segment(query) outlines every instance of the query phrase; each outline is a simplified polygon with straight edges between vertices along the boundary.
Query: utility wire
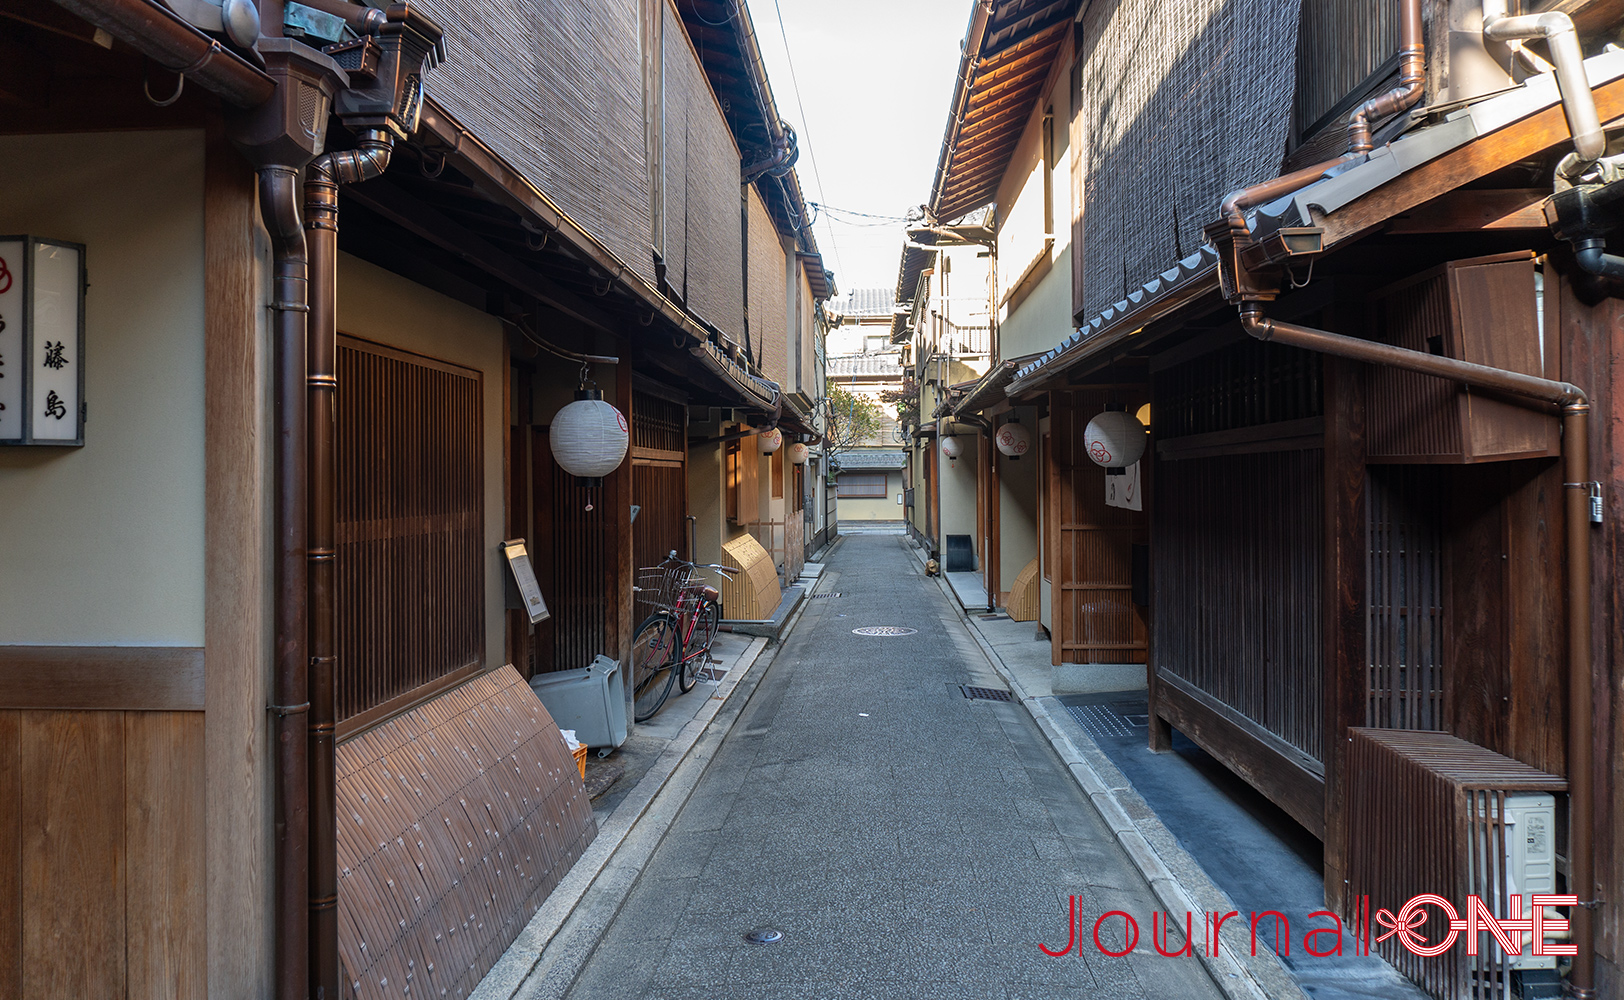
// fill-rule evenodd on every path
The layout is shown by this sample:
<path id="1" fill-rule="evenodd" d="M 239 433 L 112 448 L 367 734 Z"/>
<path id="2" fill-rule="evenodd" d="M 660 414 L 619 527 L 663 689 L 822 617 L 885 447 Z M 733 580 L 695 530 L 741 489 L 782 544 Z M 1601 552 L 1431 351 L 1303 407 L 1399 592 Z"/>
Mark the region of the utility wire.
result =
<path id="1" fill-rule="evenodd" d="M 783 16 L 779 0 L 774 0 L 775 12 L 778 18 L 793 87 L 802 124 L 802 134 L 806 141 L 807 149 L 811 162 L 820 200 L 825 197 L 815 151 L 809 132 L 809 123 L 805 112 Z M 838 246 L 831 226 L 828 230 L 831 248 L 834 254 L 837 269 L 841 274 L 845 273 Z"/>

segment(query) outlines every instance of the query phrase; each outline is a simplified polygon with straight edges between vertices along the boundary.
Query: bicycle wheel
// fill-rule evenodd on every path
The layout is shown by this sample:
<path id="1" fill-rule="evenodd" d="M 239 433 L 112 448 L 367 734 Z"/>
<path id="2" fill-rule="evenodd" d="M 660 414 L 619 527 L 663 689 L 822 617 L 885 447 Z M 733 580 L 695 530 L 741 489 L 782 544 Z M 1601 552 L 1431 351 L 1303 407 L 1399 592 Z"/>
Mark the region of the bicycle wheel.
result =
<path id="1" fill-rule="evenodd" d="M 630 658 L 634 693 L 634 721 L 640 723 L 654 715 L 663 704 L 669 692 L 675 671 L 671 668 L 681 661 L 681 642 L 677 617 L 667 612 L 657 612 L 644 620 L 633 639 Z"/>
<path id="2" fill-rule="evenodd" d="M 701 671 L 709 659 L 709 651 L 719 628 L 720 620 L 720 607 L 714 600 L 702 600 L 694 613 L 694 624 L 687 646 L 684 650 L 683 665 L 676 681 L 684 694 L 693 689 Z"/>

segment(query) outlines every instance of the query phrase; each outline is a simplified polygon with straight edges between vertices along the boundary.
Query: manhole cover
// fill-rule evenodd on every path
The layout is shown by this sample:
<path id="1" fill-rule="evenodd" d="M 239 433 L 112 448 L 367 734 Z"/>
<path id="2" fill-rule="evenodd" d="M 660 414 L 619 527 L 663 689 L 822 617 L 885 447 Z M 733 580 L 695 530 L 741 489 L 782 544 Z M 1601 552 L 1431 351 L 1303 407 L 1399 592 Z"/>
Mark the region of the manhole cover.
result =
<path id="1" fill-rule="evenodd" d="M 782 932 L 776 929 L 763 927 L 746 932 L 743 936 L 744 941 L 754 944 L 769 944 L 781 940 L 783 936 Z"/>
<path id="2" fill-rule="evenodd" d="M 912 628 L 888 626 L 872 626 L 853 629 L 853 634 L 868 636 L 902 636 L 916 634 L 917 630 Z"/>

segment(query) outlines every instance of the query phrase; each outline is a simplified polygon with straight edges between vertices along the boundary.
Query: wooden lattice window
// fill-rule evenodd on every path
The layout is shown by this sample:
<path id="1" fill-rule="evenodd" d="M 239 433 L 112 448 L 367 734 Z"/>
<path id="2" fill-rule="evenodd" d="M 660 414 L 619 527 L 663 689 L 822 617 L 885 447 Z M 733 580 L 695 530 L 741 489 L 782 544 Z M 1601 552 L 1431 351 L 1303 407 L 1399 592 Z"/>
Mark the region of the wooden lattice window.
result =
<path id="1" fill-rule="evenodd" d="M 887 475 L 883 473 L 841 473 L 837 481 L 837 498 L 883 498 L 887 496 Z"/>
<path id="2" fill-rule="evenodd" d="M 340 720 L 373 713 L 383 715 L 440 685 L 479 669 L 484 657 L 484 481 L 481 414 L 482 378 L 478 371 L 344 336 L 338 346 L 337 443 L 337 707 Z"/>
<path id="3" fill-rule="evenodd" d="M 805 491 L 805 465 L 793 465 L 793 484 L 792 511 L 799 512 L 805 509 Z"/>
<path id="4" fill-rule="evenodd" d="M 1368 572 L 1367 577 L 1367 643 L 1369 660 L 1366 727 L 1419 730 L 1442 730 L 1445 677 L 1444 581 L 1442 551 L 1444 479 L 1440 468 L 1423 465 L 1371 466 L 1367 506 Z"/>

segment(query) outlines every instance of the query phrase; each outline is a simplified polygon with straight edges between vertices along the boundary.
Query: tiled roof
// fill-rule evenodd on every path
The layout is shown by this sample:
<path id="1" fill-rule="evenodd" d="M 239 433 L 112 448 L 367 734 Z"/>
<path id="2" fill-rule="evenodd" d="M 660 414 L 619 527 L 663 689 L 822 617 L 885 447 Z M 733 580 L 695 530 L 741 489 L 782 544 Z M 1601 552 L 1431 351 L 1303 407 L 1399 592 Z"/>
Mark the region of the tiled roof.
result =
<path id="1" fill-rule="evenodd" d="M 842 471 L 852 471 L 876 469 L 900 469 L 906 465 L 906 453 L 899 450 L 873 451 L 853 450 L 839 453 L 833 457 L 833 463 Z"/>
<path id="2" fill-rule="evenodd" d="M 826 374 L 830 377 L 852 377 L 856 376 L 887 377 L 900 380 L 903 373 L 900 361 L 900 351 L 886 351 L 851 355 L 835 356 L 827 359 Z"/>
<path id="3" fill-rule="evenodd" d="M 1044 370 L 1080 355 L 1086 346 L 1113 334 L 1126 334 L 1217 286 L 1217 254 L 1210 246 L 1203 246 L 1198 252 L 1184 258 L 1086 322 L 1057 346 L 1015 372 L 1009 387 L 1011 395 L 1020 393 L 1034 380 L 1047 374 Z"/>
<path id="4" fill-rule="evenodd" d="M 887 288 L 858 288 L 834 300 L 831 304 L 832 311 L 848 317 L 861 317 L 880 316 L 890 319 L 895 300 L 892 290 Z"/>

